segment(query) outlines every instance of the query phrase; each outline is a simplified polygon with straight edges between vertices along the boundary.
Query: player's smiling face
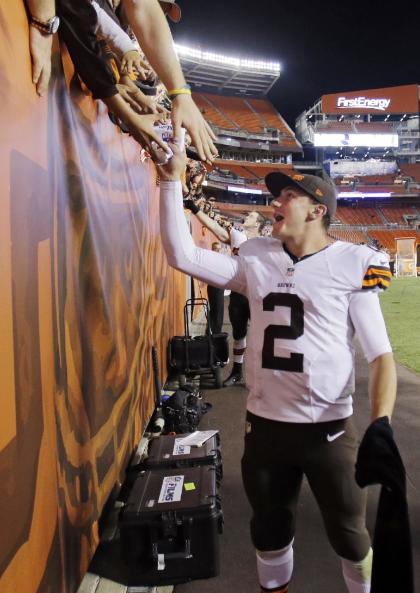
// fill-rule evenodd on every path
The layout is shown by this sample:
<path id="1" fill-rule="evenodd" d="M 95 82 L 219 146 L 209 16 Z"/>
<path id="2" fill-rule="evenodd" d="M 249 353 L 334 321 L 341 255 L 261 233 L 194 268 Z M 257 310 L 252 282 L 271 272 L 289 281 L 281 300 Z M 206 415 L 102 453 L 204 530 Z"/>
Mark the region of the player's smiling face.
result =
<path id="1" fill-rule="evenodd" d="M 305 225 L 308 219 L 308 215 L 313 204 L 309 196 L 304 193 L 303 191 L 290 186 L 283 189 L 279 197 L 275 198 L 271 203 L 273 210 L 273 219 L 274 217 L 272 236 L 284 240 L 289 237 L 293 237 L 299 235 L 305 231 Z"/>

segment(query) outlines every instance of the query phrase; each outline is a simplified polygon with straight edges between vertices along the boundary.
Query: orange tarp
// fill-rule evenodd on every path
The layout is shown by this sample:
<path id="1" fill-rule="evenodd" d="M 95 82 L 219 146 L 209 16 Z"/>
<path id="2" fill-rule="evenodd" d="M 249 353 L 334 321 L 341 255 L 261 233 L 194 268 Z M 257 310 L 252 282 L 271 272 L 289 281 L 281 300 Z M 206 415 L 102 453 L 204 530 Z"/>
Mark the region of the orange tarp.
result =
<path id="1" fill-rule="evenodd" d="M 54 70 L 48 97 L 39 98 L 31 81 L 27 18 L 22 0 L 0 6 L 1 31 L 0 54 L 2 76 L 0 242 L 0 373 L 1 395 L 0 434 L 0 593 L 76 593 L 98 541 L 97 520 L 113 487 L 122 478 L 128 458 L 140 438 L 154 406 L 151 345 L 158 344 L 162 378 L 166 372 L 164 355 L 169 336 L 182 332 L 182 308 L 185 298 L 185 277 L 168 268 L 159 236 L 158 190 L 154 165 L 140 163 L 139 146 L 111 123 L 104 105 L 83 92 L 67 58 L 64 75 L 59 49 L 54 53 Z"/>

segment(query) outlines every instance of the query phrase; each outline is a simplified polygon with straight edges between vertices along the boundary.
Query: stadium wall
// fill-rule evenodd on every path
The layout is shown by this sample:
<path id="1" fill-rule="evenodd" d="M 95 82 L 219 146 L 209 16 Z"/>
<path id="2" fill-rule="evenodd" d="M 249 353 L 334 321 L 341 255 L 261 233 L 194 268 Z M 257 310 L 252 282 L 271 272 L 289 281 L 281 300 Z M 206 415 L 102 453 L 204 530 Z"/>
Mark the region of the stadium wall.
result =
<path id="1" fill-rule="evenodd" d="M 97 520 L 112 490 L 122 477 L 129 457 L 140 438 L 153 409 L 152 343 L 158 345 L 161 370 L 164 376 L 167 338 L 182 331 L 182 308 L 185 298 L 185 276 L 168 269 L 159 236 L 158 190 L 154 165 L 140 163 L 139 146 L 110 123 L 106 109 L 82 90 L 66 55 L 62 61 L 57 47 L 54 56 L 54 71 L 48 97 L 39 99 L 31 82 L 27 19 L 22 1 L 0 6 L 2 94 L 0 179 L 2 184 L 0 207 L 0 371 L 1 383 L 0 446 L 0 593 L 75 593 L 98 542 Z"/>

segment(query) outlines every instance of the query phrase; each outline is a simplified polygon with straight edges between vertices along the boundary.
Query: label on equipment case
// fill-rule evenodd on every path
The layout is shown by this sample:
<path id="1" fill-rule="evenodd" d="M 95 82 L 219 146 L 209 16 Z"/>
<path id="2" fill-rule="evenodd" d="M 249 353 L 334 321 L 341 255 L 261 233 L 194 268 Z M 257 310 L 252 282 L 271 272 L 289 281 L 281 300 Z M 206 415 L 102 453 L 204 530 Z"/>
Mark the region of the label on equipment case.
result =
<path id="1" fill-rule="evenodd" d="M 174 456 L 179 455 L 185 455 L 190 454 L 191 450 L 191 447 L 182 443 L 182 439 L 178 438 L 176 440 L 175 438 L 173 453 Z"/>
<path id="2" fill-rule="evenodd" d="M 180 476 L 168 476 L 164 477 L 159 497 L 158 503 L 163 503 L 178 502 L 181 500 L 183 489 L 184 475 Z"/>

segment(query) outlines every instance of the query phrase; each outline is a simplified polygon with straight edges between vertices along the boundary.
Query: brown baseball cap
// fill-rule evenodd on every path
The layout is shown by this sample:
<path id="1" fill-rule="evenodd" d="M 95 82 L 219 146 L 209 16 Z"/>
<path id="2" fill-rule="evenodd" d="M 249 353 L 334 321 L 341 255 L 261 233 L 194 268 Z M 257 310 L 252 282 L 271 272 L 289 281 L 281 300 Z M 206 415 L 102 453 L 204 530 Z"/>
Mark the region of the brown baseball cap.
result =
<path id="1" fill-rule="evenodd" d="M 180 5 L 176 4 L 175 0 L 167 0 L 161 1 L 159 0 L 162 8 L 164 12 L 174 23 L 178 23 L 181 19 L 181 10 Z"/>
<path id="2" fill-rule="evenodd" d="M 265 178 L 265 182 L 268 189 L 274 197 L 278 197 L 283 189 L 289 186 L 296 187 L 302 190 L 320 203 L 326 205 L 330 217 L 333 218 L 337 207 L 337 194 L 336 189 L 332 181 L 312 175 L 294 172 L 289 175 L 278 171 L 267 174 Z"/>

